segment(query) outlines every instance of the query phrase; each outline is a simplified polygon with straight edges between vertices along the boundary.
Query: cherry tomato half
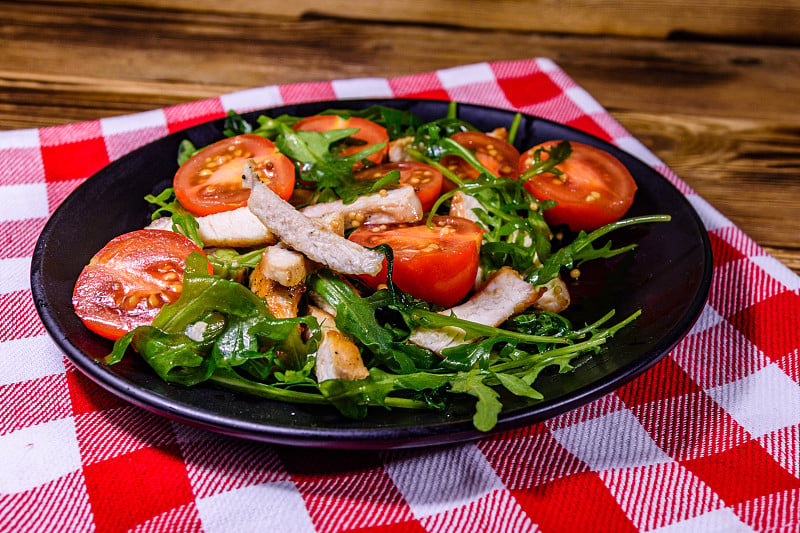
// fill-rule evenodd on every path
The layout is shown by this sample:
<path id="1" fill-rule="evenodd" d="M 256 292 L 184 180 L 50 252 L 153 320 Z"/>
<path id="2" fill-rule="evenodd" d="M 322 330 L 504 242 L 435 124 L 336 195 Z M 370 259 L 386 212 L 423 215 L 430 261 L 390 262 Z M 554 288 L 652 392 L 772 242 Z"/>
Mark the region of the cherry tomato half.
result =
<path id="1" fill-rule="evenodd" d="M 279 152 L 273 142 L 259 135 L 244 134 L 224 139 L 201 150 L 193 156 L 178 169 L 173 181 L 176 198 L 189 211 L 195 215 L 202 216 L 235 209 L 246 205 L 250 191 L 242 186 L 242 177 L 245 164 L 248 159 L 254 159 L 257 165 L 256 169 L 267 181 L 268 186 L 283 199 L 288 199 L 294 190 L 295 180 L 294 166 L 288 158 Z"/>
<path id="2" fill-rule="evenodd" d="M 427 227 L 424 222 L 416 225 L 363 225 L 350 234 L 349 239 L 367 247 L 374 247 L 385 242 L 392 248 L 394 255 L 393 280 L 400 289 L 416 297 L 446 308 L 457 304 L 468 294 L 473 285 L 478 267 L 480 246 L 483 230 L 480 226 L 466 219 L 455 217 L 433 217 L 434 229 Z M 386 265 L 377 276 L 362 276 L 363 280 L 373 288 L 386 283 Z"/>
<path id="3" fill-rule="evenodd" d="M 556 206 L 544 212 L 546 220 L 553 225 L 566 224 L 574 231 L 584 230 L 590 231 L 618 220 L 623 216 L 632 204 L 637 187 L 633 178 L 625 166 L 617 159 L 603 150 L 578 142 L 570 142 L 572 150 L 571 155 L 563 162 L 555 167 L 563 173 L 560 177 L 552 173 L 546 173 L 535 176 L 525 182 L 525 187 L 539 200 L 551 199 L 557 202 Z M 521 156 L 519 167 L 521 174 L 532 165 L 535 151 L 541 148 L 550 149 L 561 141 L 554 140 L 532 147 Z M 548 154 L 542 151 L 542 159 L 546 161 Z"/>
<path id="4" fill-rule="evenodd" d="M 193 242 L 184 236 L 170 231 L 146 229 L 124 234 L 113 239 L 94 256 L 78 277 L 73 294 L 72 302 L 77 314 L 88 328 L 104 337 L 115 340 L 138 326 L 151 324 L 163 305 L 174 302 L 180 296 L 186 257 L 193 252 L 203 252 Z M 209 263 L 209 274 L 213 270 Z"/>
<path id="5" fill-rule="evenodd" d="M 354 128 L 359 130 L 351 136 L 357 143 L 342 150 L 339 155 L 345 156 L 353 154 L 370 146 L 380 143 L 384 143 L 384 148 L 366 158 L 374 163 L 380 163 L 387 154 L 389 138 L 385 128 L 371 121 L 358 117 L 345 118 L 337 115 L 314 115 L 300 120 L 294 124 L 293 129 L 300 131 L 324 132 L 334 130 Z"/>
<path id="6" fill-rule="evenodd" d="M 355 179 L 379 179 L 395 169 L 400 172 L 400 185 L 408 185 L 412 186 L 423 207 L 423 212 L 428 212 L 440 195 L 443 181 L 442 173 L 436 168 L 421 162 L 399 162 L 397 163 L 386 163 L 361 170 L 355 174 Z"/>
<path id="7" fill-rule="evenodd" d="M 520 154 L 518 150 L 507 142 L 484 133 L 472 131 L 454 133 L 450 138 L 466 148 L 474 152 L 477 159 L 490 171 L 495 175 L 515 179 L 520 175 L 518 170 Z M 446 156 L 439 162 L 444 166 L 452 171 L 463 180 L 475 180 L 480 172 L 459 156 Z M 454 189 L 456 185 L 446 178 L 443 189 L 447 191 Z"/>

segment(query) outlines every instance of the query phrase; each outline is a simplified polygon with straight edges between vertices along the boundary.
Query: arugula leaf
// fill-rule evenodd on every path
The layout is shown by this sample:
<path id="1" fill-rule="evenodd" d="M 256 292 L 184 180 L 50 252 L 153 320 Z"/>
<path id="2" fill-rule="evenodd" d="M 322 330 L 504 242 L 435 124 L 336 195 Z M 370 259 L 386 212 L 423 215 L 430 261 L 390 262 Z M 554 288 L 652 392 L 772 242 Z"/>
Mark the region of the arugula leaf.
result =
<path id="1" fill-rule="evenodd" d="M 232 137 L 237 135 L 253 133 L 253 129 L 252 125 L 243 119 L 239 114 L 232 110 L 228 110 L 223 127 L 223 134 L 227 137 Z"/>
<path id="2" fill-rule="evenodd" d="M 483 382 L 490 375 L 482 371 L 476 369 L 466 373 L 460 374 L 456 379 L 452 380 L 451 388 L 451 392 L 467 394 L 477 398 L 475 413 L 473 416 L 473 425 L 480 431 L 489 431 L 496 425 L 498 416 L 502 409 L 502 405 L 499 399 L 499 393 Z"/>
<path id="3" fill-rule="evenodd" d="M 197 221 L 194 216 L 181 205 L 175 197 L 173 188 L 167 188 L 157 196 L 151 195 L 146 195 L 144 200 L 159 207 L 151 214 L 151 220 L 155 220 L 164 216 L 171 216 L 172 220 L 172 230 L 186 236 L 201 248 L 203 247 L 203 243 L 199 235 Z"/>

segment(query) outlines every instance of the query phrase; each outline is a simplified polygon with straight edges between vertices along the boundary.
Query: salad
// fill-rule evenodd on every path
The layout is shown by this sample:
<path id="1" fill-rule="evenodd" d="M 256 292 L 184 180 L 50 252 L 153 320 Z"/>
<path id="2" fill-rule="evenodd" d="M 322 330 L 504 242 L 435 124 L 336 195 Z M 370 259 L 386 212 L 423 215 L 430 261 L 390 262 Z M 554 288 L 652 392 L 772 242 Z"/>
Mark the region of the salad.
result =
<path id="1" fill-rule="evenodd" d="M 614 247 L 607 234 L 626 226 L 670 220 L 665 214 L 623 218 L 632 203 L 637 185 L 626 168 L 610 154 L 587 145 L 555 139 L 520 151 L 513 145 L 520 117 L 487 133 L 460 119 L 454 102 L 445 116 L 427 123 L 407 111 L 379 106 L 358 110 L 334 109 L 310 117 L 262 116 L 252 125 L 231 111 L 225 121 L 225 138 L 209 146 L 195 147 L 187 140 L 181 144 L 173 186 L 143 200 L 154 208 L 150 226 L 113 238 L 82 270 L 72 294 L 75 311 L 89 329 L 116 342 L 104 363 L 115 364 L 133 350 L 166 382 L 189 387 L 204 383 L 271 400 L 332 406 L 346 417 L 361 418 L 378 408 L 441 409 L 452 401 L 474 402 L 473 426 L 484 432 L 494 428 L 506 394 L 541 401 L 534 382 L 546 368 L 568 373 L 577 357 L 594 352 L 640 314 L 616 318 L 613 308 L 590 324 L 572 324 L 562 313 L 570 304 L 569 286 L 584 262 L 628 253 L 635 245 Z"/>

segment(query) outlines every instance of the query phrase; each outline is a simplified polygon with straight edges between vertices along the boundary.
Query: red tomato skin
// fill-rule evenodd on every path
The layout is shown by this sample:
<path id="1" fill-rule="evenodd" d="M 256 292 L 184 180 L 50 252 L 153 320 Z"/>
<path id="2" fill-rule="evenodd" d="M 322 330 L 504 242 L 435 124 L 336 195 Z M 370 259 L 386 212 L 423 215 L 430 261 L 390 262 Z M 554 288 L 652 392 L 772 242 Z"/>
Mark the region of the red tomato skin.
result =
<path id="1" fill-rule="evenodd" d="M 538 200 L 555 200 L 558 205 L 543 212 L 545 218 L 550 225 L 566 224 L 573 231 L 590 231 L 621 219 L 632 204 L 637 186 L 629 171 L 620 161 L 607 152 L 583 143 L 571 141 L 572 152 L 570 157 L 556 167 L 564 173 L 563 178 L 550 173 L 541 174 L 526 181 L 525 186 Z M 534 152 L 541 148 L 550 148 L 562 141 L 554 140 L 542 143 L 529 149 L 522 155 L 519 165 L 520 173 L 524 173 L 530 166 Z M 547 154 L 543 154 L 542 158 L 547 159 Z"/>
<path id="2" fill-rule="evenodd" d="M 294 189 L 295 177 L 294 166 L 288 158 L 279 152 L 272 141 L 258 135 L 244 134 L 221 140 L 200 150 L 179 168 L 173 180 L 173 185 L 177 200 L 189 211 L 197 217 L 227 211 L 246 206 L 250 191 L 242 185 L 242 174 L 247 159 L 254 159 L 257 164 L 257 170 L 270 188 L 283 199 L 288 200 Z"/>
<path id="3" fill-rule="evenodd" d="M 480 246 L 483 230 L 473 222 L 455 217 L 434 217 L 437 224 L 449 224 L 457 228 L 456 233 L 444 238 L 427 229 L 424 224 L 407 227 L 389 227 L 383 231 L 375 231 L 376 226 L 365 225 L 353 232 L 348 238 L 365 246 L 372 247 L 385 242 L 394 250 L 393 282 L 403 291 L 444 308 L 452 307 L 463 300 L 473 287 L 478 268 Z M 361 276 L 362 280 L 374 289 L 387 281 L 387 269 L 385 261 L 383 269 L 377 276 Z M 425 251 L 431 245 L 439 246 L 439 250 Z"/>
<path id="4" fill-rule="evenodd" d="M 505 141 L 481 132 L 467 131 L 453 134 L 451 138 L 466 148 L 473 151 L 477 159 L 490 171 L 495 175 L 512 179 L 517 179 L 520 156 L 519 151 L 512 145 Z M 452 170 L 463 180 L 475 180 L 480 173 L 463 159 L 457 156 L 447 156 L 441 159 L 441 164 Z M 442 189 L 446 192 L 453 189 L 457 186 L 450 180 L 446 178 Z"/>
<path id="5" fill-rule="evenodd" d="M 444 175 L 437 169 L 422 162 L 398 162 L 396 163 L 386 163 L 366 168 L 356 173 L 355 179 L 375 179 L 384 176 L 393 170 L 400 170 L 400 185 L 408 185 L 413 187 L 423 207 L 423 212 L 429 212 L 441 193 Z"/>
<path id="6" fill-rule="evenodd" d="M 80 274 L 74 288 L 72 300 L 76 313 L 88 328 L 101 336 L 115 340 L 136 327 L 150 324 L 163 305 L 177 299 L 181 291 L 185 261 L 190 253 L 203 251 L 187 238 L 171 231 L 146 229 L 123 234 L 109 241 L 90 261 Z M 213 273 L 213 268 L 208 264 L 209 273 Z M 147 299 L 154 294 L 154 300 Z"/>
<path id="7" fill-rule="evenodd" d="M 344 156 L 351 155 L 369 146 L 380 143 L 385 143 L 382 149 L 366 158 L 373 163 L 381 163 L 385 157 L 388 150 L 389 138 L 385 128 L 371 121 L 358 117 L 345 118 L 338 115 L 315 115 L 298 120 L 292 127 L 297 131 L 304 131 L 323 132 L 333 130 L 355 128 L 360 130 L 350 137 L 364 142 L 365 144 L 346 148 L 340 154 Z M 356 164 L 355 168 L 361 168 L 361 164 Z"/>

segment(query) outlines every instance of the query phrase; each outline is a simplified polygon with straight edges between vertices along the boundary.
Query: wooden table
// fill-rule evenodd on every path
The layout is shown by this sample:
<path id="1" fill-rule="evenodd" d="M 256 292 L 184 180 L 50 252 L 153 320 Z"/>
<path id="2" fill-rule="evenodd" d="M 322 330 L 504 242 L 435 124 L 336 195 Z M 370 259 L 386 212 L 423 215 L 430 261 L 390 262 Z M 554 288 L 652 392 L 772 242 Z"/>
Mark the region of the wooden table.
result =
<path id="1" fill-rule="evenodd" d="M 39 127 L 147 110 L 261 85 L 364 76 L 394 76 L 482 61 L 544 56 L 551 58 L 708 201 L 793 271 L 800 272 L 800 45 L 800 5 L 799 1 L 759 3 L 721 2 L 712 10 L 684 0 L 656 6 L 644 1 L 625 2 L 625 6 L 591 1 L 576 7 L 567 2 L 419 0 L 396 4 L 349 2 L 344 0 L 292 1 L 139 0 L 87 2 L 58 1 L 0 2 L 0 129 Z"/>

